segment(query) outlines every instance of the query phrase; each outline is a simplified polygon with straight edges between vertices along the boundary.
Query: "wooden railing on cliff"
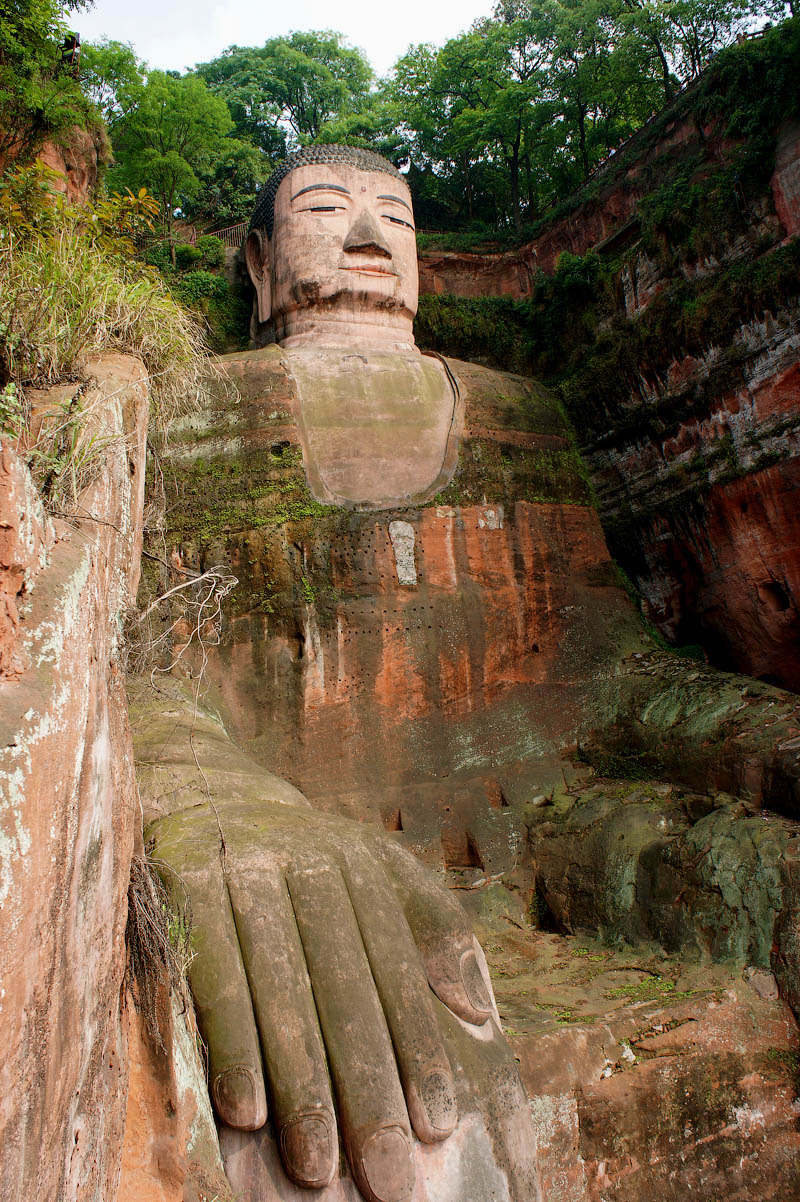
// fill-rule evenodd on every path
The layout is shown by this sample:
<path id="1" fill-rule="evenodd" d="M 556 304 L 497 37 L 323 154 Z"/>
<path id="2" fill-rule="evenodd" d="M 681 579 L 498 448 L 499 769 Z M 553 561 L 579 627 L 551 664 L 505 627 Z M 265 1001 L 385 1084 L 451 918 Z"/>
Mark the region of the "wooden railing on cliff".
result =
<path id="1" fill-rule="evenodd" d="M 238 249 L 244 240 L 248 226 L 248 222 L 242 222 L 217 230 L 202 231 L 202 236 L 212 236 L 220 239 L 226 248 Z M 155 233 L 142 233 L 134 235 L 134 240 L 137 250 L 142 251 L 159 242 L 169 243 L 169 237 Z M 195 228 L 191 227 L 180 232 L 174 239 L 177 243 L 181 242 L 195 245 L 199 234 Z"/>
<path id="2" fill-rule="evenodd" d="M 248 222 L 241 222 L 222 229 L 206 231 L 206 236 L 213 236 L 219 238 L 223 243 L 226 248 L 234 249 L 238 249 L 241 245 L 245 238 L 248 226 Z"/>

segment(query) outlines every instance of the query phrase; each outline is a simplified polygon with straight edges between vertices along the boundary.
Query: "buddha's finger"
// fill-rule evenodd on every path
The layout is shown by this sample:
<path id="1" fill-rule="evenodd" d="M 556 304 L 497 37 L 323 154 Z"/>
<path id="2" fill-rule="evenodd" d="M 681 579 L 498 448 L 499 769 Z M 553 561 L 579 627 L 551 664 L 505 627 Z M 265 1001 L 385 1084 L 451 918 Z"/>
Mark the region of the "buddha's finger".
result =
<path id="1" fill-rule="evenodd" d="M 188 897 L 192 924 L 191 941 L 194 954 L 188 972 L 200 1033 L 208 1049 L 210 1094 L 219 1118 L 231 1127 L 254 1131 L 265 1124 L 267 1111 L 260 1052 L 247 979 L 240 954 L 234 919 L 219 857 L 219 837 L 216 822 L 205 823 L 194 813 L 190 822 L 184 815 L 173 816 L 155 825 L 157 855 L 178 874 Z"/>
<path id="2" fill-rule="evenodd" d="M 428 1143 L 440 1141 L 453 1132 L 458 1120 L 455 1086 L 434 1010 L 433 997 L 410 929 L 382 866 L 363 852 L 347 854 L 345 870 L 347 885 L 382 1006 L 391 1033 L 396 1059 L 412 1125 L 419 1139 Z"/>
<path id="3" fill-rule="evenodd" d="M 375 841 L 375 846 L 391 881 L 423 962 L 429 983 L 439 998 L 460 1018 L 477 1025 L 483 1024 L 493 1012 L 492 1000 L 476 953 L 474 936 L 461 906 L 412 855 L 388 839 L 382 838 Z"/>
<path id="4" fill-rule="evenodd" d="M 338 1140 L 325 1054 L 303 950 L 285 881 L 275 873 L 260 874 L 257 880 L 233 874 L 229 885 L 239 939 L 258 1028 L 270 1094 L 270 1111 L 286 1173 L 298 1186 L 320 1189 L 331 1182 L 338 1166 Z M 320 915 L 318 921 L 328 924 L 326 915 Z"/>
<path id="5" fill-rule="evenodd" d="M 411 1195 L 415 1181 L 409 1122 L 391 1041 L 344 879 L 338 870 L 327 865 L 292 870 L 288 876 L 289 889 L 303 945 L 336 1093 L 341 1130 L 355 1182 L 368 1202 L 405 1202 Z"/>

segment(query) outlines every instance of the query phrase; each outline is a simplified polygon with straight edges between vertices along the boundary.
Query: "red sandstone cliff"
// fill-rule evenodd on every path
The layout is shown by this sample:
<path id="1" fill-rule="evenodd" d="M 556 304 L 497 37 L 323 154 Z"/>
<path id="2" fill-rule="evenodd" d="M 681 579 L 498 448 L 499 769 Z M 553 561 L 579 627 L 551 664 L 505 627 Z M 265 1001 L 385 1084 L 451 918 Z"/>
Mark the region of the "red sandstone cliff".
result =
<path id="1" fill-rule="evenodd" d="M 596 371 L 597 413 L 592 416 L 591 381 L 582 383 L 581 408 L 572 410 L 569 390 L 565 396 L 600 503 L 600 510 L 612 552 L 640 589 L 648 615 L 671 641 L 701 644 L 714 662 L 800 689 L 800 333 L 797 311 L 800 288 L 785 282 L 770 300 L 763 290 L 754 306 L 743 288 L 740 327 L 681 346 L 681 309 L 674 307 L 663 334 L 662 349 L 619 384 L 599 359 Z M 740 262 L 769 274 L 771 253 L 790 252 L 800 227 L 800 127 L 788 120 L 776 134 L 773 171 L 765 193 L 747 198 L 747 220 L 737 234 L 705 227 L 703 254 L 670 239 L 667 217 L 659 250 L 641 243 L 642 205 L 679 163 L 701 181 L 738 160 L 743 143 L 729 141 L 718 126 L 702 126 L 685 107 L 664 122 L 660 140 L 630 147 L 619 164 L 612 159 L 592 182 L 590 197 L 553 221 L 526 247 L 501 255 L 421 254 L 421 291 L 465 296 L 529 297 L 539 272 L 553 273 L 563 251 L 579 256 L 593 250 L 616 274 L 616 308 L 599 297 L 592 319 L 600 336 L 611 327 L 623 342 L 628 321 L 630 346 L 641 344 L 637 328 L 679 285 L 702 299 L 702 290 Z M 613 408 L 603 410 L 609 386 L 618 396 Z"/>
<path id="2" fill-rule="evenodd" d="M 124 931 L 130 863 L 138 817 L 119 642 L 119 616 L 131 603 L 138 576 L 148 393 L 140 363 L 120 356 L 107 356 L 93 366 L 103 381 L 93 394 L 95 420 L 108 438 L 102 469 L 80 498 L 80 508 L 71 520 L 47 520 L 25 469 L 4 437 L 2 461 L 8 488 L 0 492 L 4 611 L 1 629 L 4 671 L 0 686 L 1 881 L 0 962 L 3 1051 L 0 1073 L 0 1127 L 3 1145 L 0 1192 L 3 1199 L 104 1200 L 115 1197 L 124 1122 L 127 1069 L 126 1032 L 121 1006 L 125 962 Z"/>

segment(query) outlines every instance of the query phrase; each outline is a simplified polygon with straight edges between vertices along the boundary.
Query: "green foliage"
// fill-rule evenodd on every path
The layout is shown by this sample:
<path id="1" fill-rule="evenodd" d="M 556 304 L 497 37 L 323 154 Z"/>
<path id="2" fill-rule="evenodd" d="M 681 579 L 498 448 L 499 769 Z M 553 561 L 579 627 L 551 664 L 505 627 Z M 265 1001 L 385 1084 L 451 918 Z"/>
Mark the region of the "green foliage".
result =
<path id="1" fill-rule="evenodd" d="M 596 321 L 595 307 L 605 285 L 605 277 L 599 256 L 591 252 L 582 257 L 563 253 L 553 277 L 540 273 L 534 284 L 529 301 L 515 301 L 505 297 L 459 298 L 449 295 L 427 295 L 420 298 L 415 330 L 420 345 L 457 358 L 480 361 L 518 373 L 550 378 L 562 368 L 571 348 L 588 345 L 593 338 Z"/>
<path id="2" fill-rule="evenodd" d="M 229 106 L 238 136 L 250 141 L 270 157 L 282 157 L 287 148 L 318 139 L 328 122 L 358 108 L 368 95 L 373 73 L 361 51 L 347 46 L 340 34 L 329 31 L 308 31 L 270 39 L 261 47 L 231 47 L 217 58 L 197 68 L 198 73 L 214 93 L 224 99 Z"/>
<path id="3" fill-rule="evenodd" d="M 638 981 L 620 986 L 607 992 L 606 997 L 610 999 L 625 998 L 635 1002 L 653 1001 L 670 1001 L 675 1002 L 693 997 L 694 991 L 678 991 L 674 982 L 655 975 L 648 974 Z"/>
<path id="4" fill-rule="evenodd" d="M 133 188 L 145 183 L 161 199 L 164 216 L 177 204 L 188 217 L 222 226 L 246 219 L 256 190 L 275 164 L 300 143 L 337 141 L 374 148 L 398 164 L 406 164 L 419 226 L 454 231 L 479 225 L 512 241 L 531 236 L 535 224 L 605 160 L 604 172 L 618 169 L 607 157 L 644 124 L 655 135 L 651 114 L 675 97 L 682 84 L 699 77 L 700 116 L 723 115 L 735 133 L 756 133 L 774 123 L 769 113 L 785 112 L 797 71 L 791 65 L 794 34 L 787 23 L 787 46 L 780 64 L 763 47 L 770 39 L 716 53 L 766 13 L 780 17 L 785 7 L 777 1 L 701 0 L 563 0 L 542 5 L 529 0 L 500 0 L 492 15 L 438 49 L 428 45 L 412 46 L 396 65 L 390 78 L 376 83 L 364 55 L 332 31 L 295 32 L 254 47 L 233 46 L 189 75 L 174 78 L 154 71 L 142 86 L 141 69 L 130 49 L 115 42 L 89 48 L 84 85 L 112 123 L 118 180 Z M 229 123 L 223 137 L 205 137 L 202 152 L 176 143 L 165 127 L 186 128 L 208 110 L 209 93 L 222 104 Z"/>
<path id="5" fill-rule="evenodd" d="M 168 243 L 157 243 L 148 248 L 144 255 L 146 262 L 160 271 L 176 299 L 200 317 L 205 328 L 209 349 L 217 354 L 245 348 L 249 339 L 250 307 L 243 294 L 230 288 L 224 276 L 217 274 L 224 263 L 224 246 L 220 239 L 212 235 L 198 237 L 196 244 L 178 243 L 171 248 Z M 175 258 L 175 267 L 172 263 L 172 251 Z"/>
<path id="6" fill-rule="evenodd" d="M 198 262 L 201 267 L 210 270 L 222 268 L 225 260 L 224 245 L 220 239 L 212 235 L 205 235 L 198 238 L 194 248 L 201 254 Z"/>
<path id="7" fill-rule="evenodd" d="M 504 297 L 459 298 L 449 294 L 436 295 L 428 294 L 420 297 L 415 326 L 415 337 L 421 349 L 432 349 L 455 358 L 503 366 L 507 370 L 525 373 L 531 357 L 527 304 Z"/>
<path id="8" fill-rule="evenodd" d="M 195 196 L 184 198 L 182 202 L 183 211 L 189 220 L 206 223 L 214 228 L 222 228 L 249 219 L 252 212 L 255 194 L 270 173 L 272 164 L 259 149 L 246 141 L 229 136 L 223 143 L 220 153 L 203 176 L 203 186 Z"/>
<path id="9" fill-rule="evenodd" d="M 213 235 L 205 235 L 198 238 L 195 244 L 177 243 L 174 248 L 175 252 L 176 265 L 177 271 L 189 271 L 195 269 L 206 272 L 217 270 L 223 266 L 225 257 L 223 244 L 221 240 Z M 155 264 L 161 267 L 167 265 L 161 262 L 164 256 L 160 255 Z"/>
<path id="10" fill-rule="evenodd" d="M 126 44 L 106 39 L 96 44 L 87 43 L 81 46 L 79 79 L 82 90 L 96 106 L 106 124 L 111 126 L 134 108 L 141 96 L 145 81 L 145 65 L 139 61 L 133 48 Z"/>
<path id="11" fill-rule="evenodd" d="M 723 387 L 746 352 L 736 341 L 743 323 L 797 296 L 800 291 L 800 239 L 795 239 L 759 258 L 739 262 L 708 277 L 690 282 L 679 274 L 635 322 L 617 316 L 592 338 L 588 337 L 578 347 L 564 348 L 561 370 L 555 382 L 582 441 L 602 439 L 612 431 L 616 441 L 630 432 L 655 432 L 662 435 L 693 413 L 703 412 L 713 399 L 714 380 L 704 388 L 689 385 L 681 401 L 672 396 L 661 406 L 649 400 L 641 379 L 655 378 L 666 369 L 672 359 L 703 355 L 710 345 L 721 349 L 714 375 Z"/>
<path id="12" fill-rule="evenodd" d="M 16 157 L 26 161 L 33 157 L 46 139 L 57 140 L 65 136 L 70 127 L 93 125 L 97 119 L 95 109 L 84 96 L 77 81 L 69 69 L 62 65 L 60 45 L 67 31 L 65 16 L 67 12 L 86 6 L 86 0 L 76 0 L 66 4 L 58 0 L 1 0 L 0 5 L 0 111 L 3 117 L 0 132 L 0 163 Z"/>
<path id="13" fill-rule="evenodd" d="M 5 384 L 0 392 L 0 433 L 5 434 L 15 439 L 20 438 L 25 428 L 26 420 L 26 415 L 24 399 L 20 390 L 12 380 Z M 0 330 L 0 338 L 4 332 Z"/>
<path id="14" fill-rule="evenodd" d="M 500 0 L 491 18 L 476 22 L 471 30 L 449 41 L 438 51 L 426 45 L 412 47 L 397 65 L 390 89 L 413 168 L 409 174 L 419 225 L 458 229 L 480 217 L 492 219 L 496 229 L 511 226 L 518 230 L 577 188 L 583 178 L 676 93 L 681 84 L 700 75 L 715 54 L 756 16 L 761 16 L 764 6 L 744 0 L 612 0 L 601 5 L 594 0 L 569 0 L 544 6 L 527 0 Z"/>
<path id="15" fill-rule="evenodd" d="M 0 182 L 0 384 L 44 384 L 78 376 L 88 355 L 109 348 L 140 354 L 151 377 L 155 404 L 166 420 L 203 387 L 205 342 L 198 324 L 175 300 L 159 275 L 132 258 L 126 240 L 119 231 L 146 219 L 153 200 L 145 195 L 108 198 L 97 206 L 74 206 L 43 188 L 41 170 L 35 167 L 7 172 Z"/>
<path id="16" fill-rule="evenodd" d="M 612 753 L 596 748 L 586 749 L 580 748 L 577 759 L 591 765 L 600 777 L 622 780 L 641 781 L 656 779 L 664 775 L 664 767 L 655 756 L 646 752 L 638 752 L 631 749 Z"/>
<path id="17" fill-rule="evenodd" d="M 182 271 L 186 271 L 198 264 L 202 256 L 201 252 L 194 245 L 183 243 L 177 243 L 174 247 L 175 265 L 177 270 Z"/>
<path id="18" fill-rule="evenodd" d="M 227 285 L 224 279 L 210 272 L 202 270 L 193 270 L 180 275 L 172 286 L 172 290 L 185 304 L 193 305 L 202 300 L 209 298 L 221 298 L 227 293 Z"/>
<path id="19" fill-rule="evenodd" d="M 163 224 L 171 235 L 175 211 L 179 204 L 199 193 L 203 176 L 208 175 L 223 152 L 226 138 L 233 126 L 226 104 L 218 97 L 210 93 L 202 79 L 192 75 L 181 77 L 158 71 L 152 71 L 133 106 L 115 124 L 112 141 L 118 164 L 109 175 L 114 183 L 137 189 L 144 185 L 159 199 Z"/>

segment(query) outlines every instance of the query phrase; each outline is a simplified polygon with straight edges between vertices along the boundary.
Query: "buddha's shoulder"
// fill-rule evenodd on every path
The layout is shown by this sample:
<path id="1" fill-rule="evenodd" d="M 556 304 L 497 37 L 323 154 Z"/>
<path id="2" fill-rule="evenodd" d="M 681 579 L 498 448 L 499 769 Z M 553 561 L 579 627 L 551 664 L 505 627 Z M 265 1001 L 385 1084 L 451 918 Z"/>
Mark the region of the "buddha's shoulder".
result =
<path id="1" fill-rule="evenodd" d="M 500 441 L 502 430 L 569 438 L 569 432 L 562 410 L 551 393 L 536 380 L 479 364 L 424 354 L 424 359 L 439 359 L 458 391 L 463 409 L 465 435 L 479 437 L 484 433 Z M 293 421 L 297 391 L 292 365 L 292 357 L 275 345 L 260 349 L 245 351 L 220 357 L 218 363 L 224 378 L 234 386 L 240 404 L 255 418 L 258 409 L 260 421 L 275 424 Z"/>
<path id="2" fill-rule="evenodd" d="M 570 441 L 570 431 L 562 409 L 551 392 L 536 380 L 474 363 L 447 358 L 442 360 L 453 377 L 462 397 L 464 409 L 464 435 L 468 438 L 487 436 L 499 442 L 504 441 L 503 432 L 547 436 Z"/>

